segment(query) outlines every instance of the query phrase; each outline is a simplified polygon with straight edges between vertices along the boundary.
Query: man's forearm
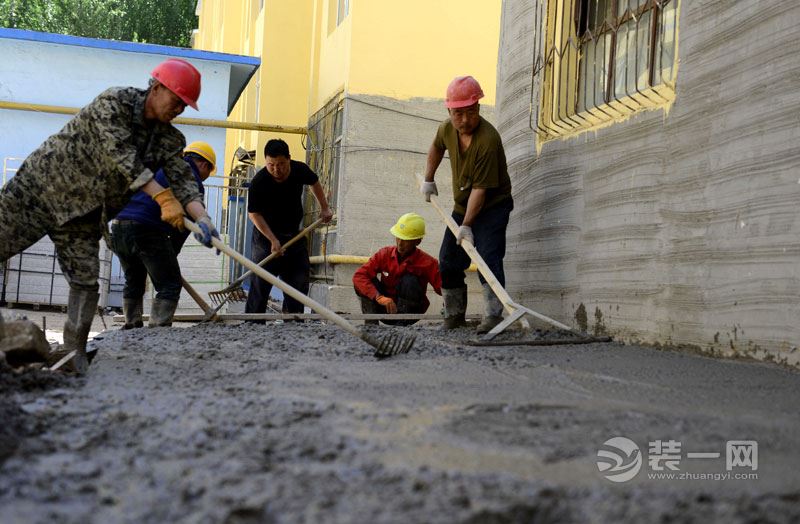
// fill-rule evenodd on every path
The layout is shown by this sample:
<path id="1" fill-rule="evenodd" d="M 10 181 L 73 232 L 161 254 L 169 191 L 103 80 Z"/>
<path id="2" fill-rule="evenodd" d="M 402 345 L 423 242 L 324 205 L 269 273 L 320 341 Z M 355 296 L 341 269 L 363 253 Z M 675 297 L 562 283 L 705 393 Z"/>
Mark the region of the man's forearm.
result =
<path id="1" fill-rule="evenodd" d="M 151 179 L 141 187 L 141 190 L 147 194 L 152 197 L 156 194 L 166 189 L 154 180 L 156 179 Z"/>
<path id="2" fill-rule="evenodd" d="M 194 200 L 190 202 L 184 207 L 186 211 L 195 221 L 198 219 L 208 214 L 205 207 L 202 202 L 198 200 Z"/>
<path id="3" fill-rule="evenodd" d="M 473 188 L 468 199 L 466 211 L 462 225 L 471 227 L 481 210 L 485 202 L 486 190 L 483 188 Z"/>
<path id="4" fill-rule="evenodd" d="M 316 182 L 311 188 L 314 195 L 319 204 L 322 211 L 324 212 L 330 210 L 330 208 L 322 186 L 320 182 Z"/>
<path id="5" fill-rule="evenodd" d="M 247 213 L 250 219 L 258 230 L 264 236 L 274 245 L 278 239 L 277 238 L 261 214 L 257 213 Z"/>
<path id="6" fill-rule="evenodd" d="M 425 181 L 430 182 L 434 181 L 435 174 L 444 156 L 444 150 L 439 148 L 432 144 L 429 149 L 426 164 Z"/>

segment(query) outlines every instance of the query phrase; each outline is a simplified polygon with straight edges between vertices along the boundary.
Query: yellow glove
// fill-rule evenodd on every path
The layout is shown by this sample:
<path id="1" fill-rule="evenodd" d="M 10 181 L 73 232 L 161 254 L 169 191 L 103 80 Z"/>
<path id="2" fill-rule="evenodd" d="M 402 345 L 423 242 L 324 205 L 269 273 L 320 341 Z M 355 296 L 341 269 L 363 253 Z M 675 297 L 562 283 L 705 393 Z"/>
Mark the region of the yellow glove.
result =
<path id="1" fill-rule="evenodd" d="M 184 214 L 183 206 L 178 201 L 169 187 L 155 194 L 152 197 L 161 208 L 161 220 L 166 222 L 182 232 L 185 228 L 183 220 Z"/>
<path id="2" fill-rule="evenodd" d="M 376 302 L 380 305 L 386 308 L 388 314 L 393 314 L 397 313 L 397 307 L 393 299 L 379 294 L 376 298 Z"/>

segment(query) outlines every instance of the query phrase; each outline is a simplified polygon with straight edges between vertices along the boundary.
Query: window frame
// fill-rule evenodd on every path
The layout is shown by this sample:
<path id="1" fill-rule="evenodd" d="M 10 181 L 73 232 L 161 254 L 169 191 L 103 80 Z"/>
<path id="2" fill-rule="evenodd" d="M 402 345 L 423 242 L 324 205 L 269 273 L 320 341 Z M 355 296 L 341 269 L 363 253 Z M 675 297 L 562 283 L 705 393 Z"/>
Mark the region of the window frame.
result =
<path id="1" fill-rule="evenodd" d="M 535 39 L 532 68 L 530 128 L 535 131 L 540 142 L 585 131 L 643 110 L 667 106 L 674 100 L 677 56 L 677 22 L 681 0 L 546 0 L 536 0 L 534 25 Z M 640 25 L 647 16 L 647 32 L 640 41 Z M 643 78 L 640 60 L 646 59 L 646 73 Z M 602 75 L 602 96 L 598 97 L 599 76 Z M 594 52 L 594 60 L 588 60 L 590 52 Z M 602 43 L 602 57 L 597 55 Z M 632 34 L 633 46 L 628 42 Z M 624 48 L 619 47 L 625 37 Z M 601 4 L 603 13 L 598 16 Z M 626 75 L 621 83 L 621 74 Z M 533 98 L 538 95 L 538 104 Z"/>

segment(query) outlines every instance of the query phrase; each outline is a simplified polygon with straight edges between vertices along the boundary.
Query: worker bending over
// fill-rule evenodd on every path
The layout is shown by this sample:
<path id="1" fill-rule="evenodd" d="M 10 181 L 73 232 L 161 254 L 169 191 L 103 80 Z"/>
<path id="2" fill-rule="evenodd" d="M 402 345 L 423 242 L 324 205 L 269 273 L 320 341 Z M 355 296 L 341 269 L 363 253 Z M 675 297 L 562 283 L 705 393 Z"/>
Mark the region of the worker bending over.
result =
<path id="1" fill-rule="evenodd" d="M 106 225 L 139 189 L 150 195 L 160 207 L 161 219 L 179 229 L 183 228 L 184 209 L 196 220 L 203 233 L 201 241 L 210 247 L 211 237 L 218 235 L 206 212 L 190 169 L 180 156 L 185 146 L 184 136 L 169 123 L 189 105 L 196 109 L 201 87 L 200 73 L 189 62 L 169 58 L 154 68 L 149 88 L 117 87 L 108 89 L 83 108 L 57 133 L 50 137 L 27 157 L 15 175 L 0 192 L 0 261 L 4 261 L 29 247 L 47 234 L 56 246 L 59 264 L 70 288 L 67 315 L 63 335 L 65 349 L 76 353 L 71 364 L 78 373 L 84 373 L 88 366 L 85 347 L 98 300 L 99 242 Z M 165 188 L 154 180 L 154 170 L 163 169 L 171 188 Z"/>
<path id="2" fill-rule="evenodd" d="M 112 248 L 119 258 L 125 277 L 123 292 L 123 311 L 125 319 L 124 329 L 143 327 L 142 314 L 146 280 L 149 274 L 157 295 L 152 303 L 149 322 L 150 327 L 171 326 L 182 288 L 182 277 L 177 257 L 189 233 L 175 228 L 160 219 L 160 207 L 146 194 L 140 191 L 133 196 L 128 204 L 112 222 Z M 191 170 L 199 193 L 204 196 L 204 182 L 215 170 L 216 156 L 212 147 L 207 142 L 197 141 L 186 146 L 183 158 Z M 154 180 L 165 188 L 171 186 L 162 168 L 155 172 Z"/>
<path id="3" fill-rule="evenodd" d="M 275 139 L 267 141 L 264 149 L 265 167 L 258 171 L 250 184 L 248 204 L 248 215 L 254 226 L 252 237 L 252 258 L 256 263 L 273 253 L 281 254 L 264 266 L 266 270 L 304 294 L 308 294 L 310 279 L 310 262 L 306 242 L 297 242 L 285 250 L 282 245 L 298 234 L 303 216 L 302 195 L 304 186 L 308 185 L 321 207 L 320 215 L 325 223 L 329 223 L 333 215 L 317 175 L 304 163 L 290 159 L 289 146 L 283 140 Z M 246 313 L 265 313 L 272 285 L 254 274 L 251 278 L 249 291 L 245 309 Z M 302 303 L 285 294 L 282 309 L 284 313 L 302 313 L 304 308 Z"/>
<path id="4" fill-rule="evenodd" d="M 429 304 L 426 294 L 428 283 L 432 286 L 435 292 L 441 295 L 441 279 L 437 260 L 418 248 L 425 234 L 425 220 L 417 213 L 408 213 L 401 216 L 390 231 L 395 238 L 395 245 L 382 248 L 354 273 L 353 280 L 355 291 L 361 301 L 362 312 L 369 314 L 421 314 L 427 311 Z M 413 325 L 417 320 L 389 320 L 382 321 L 391 325 Z M 378 321 L 366 321 L 376 325 Z"/>
<path id="5" fill-rule="evenodd" d="M 485 96 L 478 82 L 472 76 L 456 77 L 448 86 L 445 103 L 450 117 L 440 125 L 428 153 L 425 175 L 421 190 L 427 201 L 438 192 L 434 178 L 446 150 L 450 159 L 454 205 L 452 217 L 459 226 L 457 236 L 446 228 L 439 255 L 445 311 L 445 329 L 452 329 L 464 325 L 467 302 L 467 290 L 464 271 L 471 265 L 469 257 L 459 244 L 465 239 L 472 243 L 500 283 L 505 286 L 503 263 L 506 247 L 506 231 L 513 204 L 510 179 L 507 170 L 506 159 L 500 135 L 492 125 L 480 116 L 479 99 Z M 479 275 L 485 303 L 485 315 L 478 328 L 478 333 L 486 333 L 502 321 L 503 306 L 483 277 Z"/>

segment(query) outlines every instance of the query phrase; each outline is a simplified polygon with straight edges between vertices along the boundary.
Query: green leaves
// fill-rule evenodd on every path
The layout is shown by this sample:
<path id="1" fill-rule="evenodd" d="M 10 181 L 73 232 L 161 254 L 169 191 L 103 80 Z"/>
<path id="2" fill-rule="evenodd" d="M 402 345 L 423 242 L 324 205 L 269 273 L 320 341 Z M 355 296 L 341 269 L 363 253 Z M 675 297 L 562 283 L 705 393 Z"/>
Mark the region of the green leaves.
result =
<path id="1" fill-rule="evenodd" d="M 189 47 L 191 31 L 197 26 L 197 19 L 194 13 L 196 0 L 0 0 L 0 26 L 81 36 Z"/>

